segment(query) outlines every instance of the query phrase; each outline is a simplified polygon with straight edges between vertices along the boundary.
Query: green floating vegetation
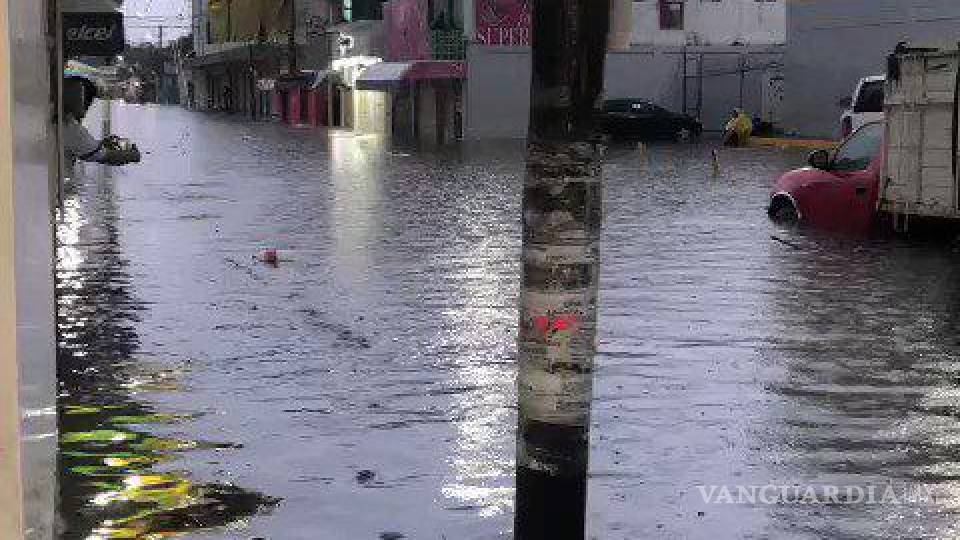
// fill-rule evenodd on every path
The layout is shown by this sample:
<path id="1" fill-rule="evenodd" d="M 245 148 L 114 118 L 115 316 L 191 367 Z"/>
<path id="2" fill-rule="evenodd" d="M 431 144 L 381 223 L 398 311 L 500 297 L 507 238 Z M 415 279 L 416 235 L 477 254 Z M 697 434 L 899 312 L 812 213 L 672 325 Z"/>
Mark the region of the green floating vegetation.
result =
<path id="1" fill-rule="evenodd" d="M 198 447 L 198 443 L 194 441 L 163 438 L 148 437 L 131 445 L 131 449 L 138 453 L 153 452 L 174 452 L 190 450 L 194 449 Z"/>
<path id="2" fill-rule="evenodd" d="M 66 457 L 99 459 L 106 458 L 135 458 L 142 457 L 141 455 L 130 452 L 98 452 L 76 451 L 64 451 L 60 454 Z"/>
<path id="3" fill-rule="evenodd" d="M 99 414 L 107 411 L 124 409 L 124 406 L 116 405 L 65 405 L 63 413 L 69 415 L 86 415 Z"/>
<path id="4" fill-rule="evenodd" d="M 85 476 L 94 477 L 122 477 L 133 471 L 107 466 L 75 466 L 68 469 L 71 472 Z"/>
<path id="5" fill-rule="evenodd" d="M 130 441 L 140 438 L 138 434 L 123 431 L 113 430 L 91 430 L 93 431 L 65 433 L 61 435 L 60 440 L 61 444 L 100 443 L 114 443 Z"/>
<path id="6" fill-rule="evenodd" d="M 107 423 L 118 425 L 158 424 L 166 424 L 173 423 L 194 418 L 190 415 L 180 414 L 148 414 L 150 415 L 127 416 L 115 416 L 108 419 Z"/>

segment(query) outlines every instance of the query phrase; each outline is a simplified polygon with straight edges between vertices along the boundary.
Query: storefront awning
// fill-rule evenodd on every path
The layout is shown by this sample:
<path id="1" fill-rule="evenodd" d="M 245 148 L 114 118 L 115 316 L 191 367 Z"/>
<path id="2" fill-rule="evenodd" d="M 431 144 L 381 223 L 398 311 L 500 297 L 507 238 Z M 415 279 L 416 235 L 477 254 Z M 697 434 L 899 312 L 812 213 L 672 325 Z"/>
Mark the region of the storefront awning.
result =
<path id="1" fill-rule="evenodd" d="M 314 72 L 314 79 L 310 86 L 313 89 L 318 88 L 329 82 L 330 83 L 339 83 L 342 79 L 340 72 L 333 70 L 323 70 Z"/>
<path id="2" fill-rule="evenodd" d="M 447 61 L 421 61 L 415 62 L 405 77 L 412 80 L 429 80 L 448 79 L 461 80 L 466 78 L 466 64 L 463 62 Z"/>
<path id="3" fill-rule="evenodd" d="M 404 81 L 406 75 L 413 65 L 413 63 L 405 62 L 382 62 L 368 66 L 356 80 L 356 89 L 361 90 L 389 90 Z"/>
<path id="4" fill-rule="evenodd" d="M 249 62 L 251 58 L 251 51 L 250 46 L 246 45 L 233 45 L 235 46 L 222 48 L 213 52 L 198 55 L 188 60 L 184 63 L 191 68 L 200 68 L 229 63 L 234 63 Z"/>
<path id="5" fill-rule="evenodd" d="M 273 60 L 277 58 L 282 58 L 286 53 L 286 47 L 274 44 L 232 44 L 227 46 L 210 46 L 209 50 L 204 51 L 191 58 L 185 60 L 186 67 L 194 69 L 210 68 L 230 64 L 247 64 Z"/>
<path id="6" fill-rule="evenodd" d="M 369 66 L 357 79 L 356 88 L 360 90 L 388 90 L 404 82 L 428 80 L 461 80 L 466 78 L 466 64 L 462 62 L 440 61 L 418 61 L 414 62 L 384 62 Z"/>
<path id="7" fill-rule="evenodd" d="M 314 78 L 312 73 L 306 72 L 302 72 L 295 75 L 282 75 L 276 78 L 275 89 L 282 91 L 297 88 L 301 88 L 310 87 Z"/>
<path id="8" fill-rule="evenodd" d="M 318 71 L 302 71 L 295 76 L 282 75 L 275 80 L 275 89 L 280 90 L 288 90 L 294 88 L 302 88 L 315 89 L 319 88 L 328 82 L 337 82 L 340 78 L 340 73 L 333 70 L 322 70 Z"/>

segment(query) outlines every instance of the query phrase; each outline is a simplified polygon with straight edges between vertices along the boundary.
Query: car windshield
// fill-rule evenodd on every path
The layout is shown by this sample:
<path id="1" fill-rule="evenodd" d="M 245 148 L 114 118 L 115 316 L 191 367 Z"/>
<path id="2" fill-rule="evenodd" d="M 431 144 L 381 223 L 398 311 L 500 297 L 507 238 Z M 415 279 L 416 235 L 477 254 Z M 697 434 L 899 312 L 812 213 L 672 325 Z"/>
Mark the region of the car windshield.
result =
<path id="1" fill-rule="evenodd" d="M 880 150 L 884 134 L 883 123 L 879 122 L 866 125 L 851 136 L 837 151 L 832 164 L 832 170 L 840 172 L 847 172 L 858 171 L 867 169 Z"/>
<path id="2" fill-rule="evenodd" d="M 627 112 L 630 110 L 631 102 L 624 100 L 610 100 L 603 103 L 603 110 L 606 112 Z"/>
<path id="3" fill-rule="evenodd" d="M 854 112 L 859 113 L 878 113 L 883 112 L 884 98 L 884 80 L 877 80 L 863 83 L 861 89 L 854 107 Z"/>

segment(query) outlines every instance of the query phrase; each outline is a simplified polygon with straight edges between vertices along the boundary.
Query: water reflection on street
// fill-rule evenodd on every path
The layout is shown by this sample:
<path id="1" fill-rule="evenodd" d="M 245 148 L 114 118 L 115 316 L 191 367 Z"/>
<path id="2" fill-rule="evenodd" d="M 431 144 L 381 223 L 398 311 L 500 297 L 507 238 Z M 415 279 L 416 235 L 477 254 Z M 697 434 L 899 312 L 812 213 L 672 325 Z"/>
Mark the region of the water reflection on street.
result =
<path id="1" fill-rule="evenodd" d="M 136 135 L 145 163 L 106 175 L 94 172 L 71 189 L 59 229 L 60 351 L 63 513 L 73 538 L 151 538 L 172 534 L 277 539 L 445 538 L 463 540 L 511 537 L 515 409 L 515 339 L 519 277 L 521 146 L 514 143 L 477 144 L 445 150 L 400 150 L 372 137 L 285 128 L 161 107 L 118 106 L 113 123 L 118 132 Z M 764 214 L 768 186 L 776 174 L 803 161 L 801 156 L 773 150 L 725 150 L 720 177 L 713 175 L 709 144 L 614 148 L 608 157 L 597 382 L 593 420 L 589 528 L 593 538 L 951 538 L 957 534 L 958 344 L 960 258 L 949 246 L 900 241 L 841 239 L 772 226 Z M 930 485 L 937 498 L 900 505 L 708 504 L 697 486 L 766 485 Z M 274 268 L 254 258 L 265 247 L 279 248 L 285 259 Z"/>
<path id="2" fill-rule="evenodd" d="M 273 499 L 227 484 L 199 481 L 177 466 L 183 466 L 183 455 L 204 450 L 218 452 L 238 447 L 231 443 L 211 442 L 160 435 L 147 426 L 175 426 L 194 417 L 190 412 L 160 412 L 148 396 L 162 393 L 187 391 L 181 383 L 188 369 L 179 363 L 158 362 L 148 353 L 142 352 L 137 327 L 150 304 L 133 296 L 129 261 L 124 257 L 118 226 L 116 196 L 111 178 L 93 167 L 82 181 L 69 184 L 57 228 L 58 359 L 60 440 L 60 538 L 94 540 L 164 537 L 234 523 L 276 503 Z"/>

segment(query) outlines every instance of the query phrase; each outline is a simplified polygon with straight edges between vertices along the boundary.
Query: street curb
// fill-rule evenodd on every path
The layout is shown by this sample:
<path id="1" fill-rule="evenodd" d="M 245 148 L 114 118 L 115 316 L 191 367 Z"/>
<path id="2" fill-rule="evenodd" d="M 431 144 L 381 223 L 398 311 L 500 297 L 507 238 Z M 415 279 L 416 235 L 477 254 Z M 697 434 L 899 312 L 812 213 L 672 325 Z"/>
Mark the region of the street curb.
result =
<path id="1" fill-rule="evenodd" d="M 748 142 L 748 146 L 753 147 L 772 147 L 782 149 L 800 149 L 804 150 L 827 149 L 831 149 L 835 148 L 839 145 L 838 141 L 815 139 L 768 138 L 762 137 L 751 137 Z"/>

